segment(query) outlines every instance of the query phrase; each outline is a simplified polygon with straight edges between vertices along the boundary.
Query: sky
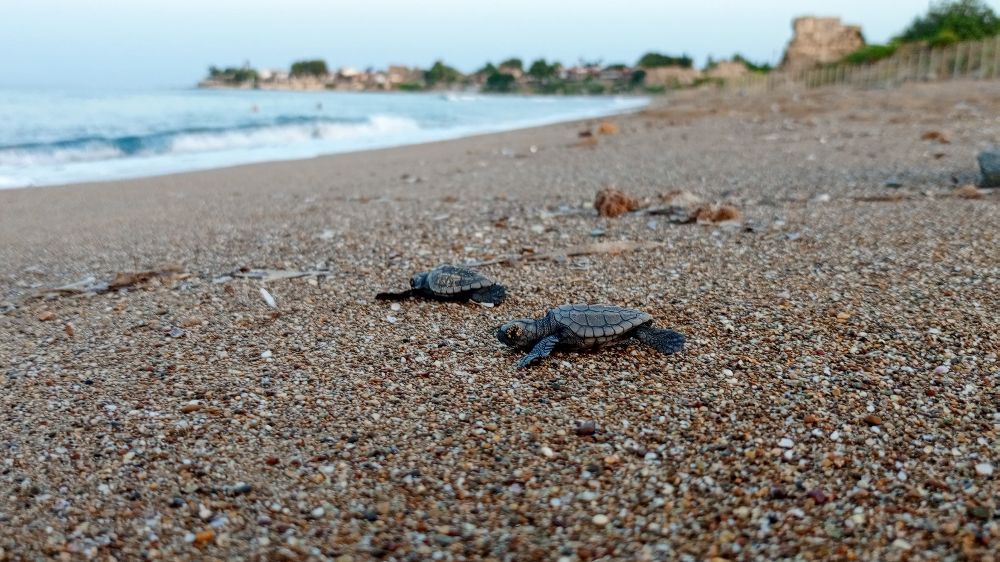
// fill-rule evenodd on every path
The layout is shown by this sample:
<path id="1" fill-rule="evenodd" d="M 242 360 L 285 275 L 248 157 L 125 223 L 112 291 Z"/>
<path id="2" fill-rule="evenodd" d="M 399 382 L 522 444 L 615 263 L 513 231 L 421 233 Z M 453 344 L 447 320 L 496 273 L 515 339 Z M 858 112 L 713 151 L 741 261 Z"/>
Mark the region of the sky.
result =
<path id="1" fill-rule="evenodd" d="M 739 52 L 755 61 L 777 63 L 791 35 L 791 19 L 803 15 L 839 16 L 847 23 L 860 25 L 868 42 L 884 42 L 904 28 L 914 17 L 927 11 L 929 0 L 616 0 L 490 0 L 0 0 L 0 87 L 187 87 L 201 79 L 209 65 L 237 66 L 246 61 L 259 68 L 286 68 L 296 59 L 324 58 L 331 67 L 383 67 L 389 64 L 428 66 L 438 58 L 467 72 L 514 55 L 529 61 L 541 57 L 575 64 L 578 60 L 633 63 L 646 51 L 691 55 L 701 65 L 710 54 L 718 59 Z M 987 0 L 999 12 L 1000 0 Z"/>

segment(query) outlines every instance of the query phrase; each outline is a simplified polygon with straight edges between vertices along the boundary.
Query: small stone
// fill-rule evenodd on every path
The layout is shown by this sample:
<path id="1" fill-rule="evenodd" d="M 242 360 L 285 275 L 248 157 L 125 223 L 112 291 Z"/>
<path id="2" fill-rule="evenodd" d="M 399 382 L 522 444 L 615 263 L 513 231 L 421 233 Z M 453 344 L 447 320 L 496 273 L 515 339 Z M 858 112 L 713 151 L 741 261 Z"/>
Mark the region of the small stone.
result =
<path id="1" fill-rule="evenodd" d="M 210 529 L 206 529 L 194 535 L 194 541 L 195 545 L 201 546 L 206 544 L 214 539 L 216 535 L 214 530 Z"/>
<path id="2" fill-rule="evenodd" d="M 989 463 L 985 462 L 983 463 L 979 463 L 975 465 L 975 470 L 978 475 L 983 476 L 991 476 L 994 471 L 994 466 Z"/>
<path id="3" fill-rule="evenodd" d="M 56 318 L 56 314 L 54 312 L 46 310 L 41 312 L 36 316 L 39 321 L 50 321 Z"/>
<path id="4" fill-rule="evenodd" d="M 606 515 L 602 514 L 597 514 L 592 517 L 592 524 L 599 526 L 604 526 L 608 524 L 610 520 Z"/>
<path id="5" fill-rule="evenodd" d="M 812 414 L 810 414 L 806 416 L 805 417 L 803 421 L 807 424 L 810 425 L 816 424 L 819 420 L 817 416 Z"/>
<path id="6" fill-rule="evenodd" d="M 174 497 L 168 504 L 170 508 L 177 509 L 185 506 L 186 504 L 182 498 L 178 497 Z"/>
<path id="7" fill-rule="evenodd" d="M 274 457 L 267 457 L 264 462 L 269 466 L 274 466 L 278 464 L 279 464 L 280 460 L 278 458 Z"/>
<path id="8" fill-rule="evenodd" d="M 950 368 L 948 365 L 941 365 L 937 367 L 932 371 L 936 374 L 941 375 L 945 374 L 949 372 Z"/>
<path id="9" fill-rule="evenodd" d="M 995 147 L 989 150 L 982 151 L 977 158 L 982 177 L 981 187 L 1000 187 L 1000 147 Z"/>
<path id="10" fill-rule="evenodd" d="M 179 338 L 183 336 L 185 332 L 182 328 L 174 326 L 169 332 L 168 335 L 172 338 Z"/>
<path id="11" fill-rule="evenodd" d="M 584 421 L 579 424 L 576 429 L 576 434 L 579 436 L 591 436 L 595 434 L 597 429 L 596 427 L 596 423 L 592 421 Z"/>
<path id="12" fill-rule="evenodd" d="M 64 332 L 67 336 L 72 337 L 75 335 L 75 330 L 74 326 L 70 323 L 66 323 L 65 325 L 64 323 Z"/>
<path id="13" fill-rule="evenodd" d="M 259 356 L 263 359 L 268 359 L 272 357 L 274 353 L 270 350 L 264 350 Z"/>
<path id="14" fill-rule="evenodd" d="M 793 448 L 795 444 L 794 441 L 788 438 L 782 438 L 778 443 L 779 447 L 787 449 Z"/>
<path id="15" fill-rule="evenodd" d="M 548 446 L 544 446 L 540 448 L 540 453 L 547 458 L 553 458 L 555 454 L 554 455 L 554 451 Z"/>
<path id="16" fill-rule="evenodd" d="M 839 323 L 844 323 L 849 319 L 851 315 L 849 313 L 845 312 L 841 312 L 837 314 L 836 318 Z"/>
<path id="17" fill-rule="evenodd" d="M 870 414 L 863 417 L 864 422 L 870 426 L 879 426 L 883 423 L 882 419 L 878 416 L 874 414 Z"/>
<path id="18" fill-rule="evenodd" d="M 194 403 L 190 403 L 185 405 L 181 408 L 181 413 L 192 413 L 202 409 L 204 407 L 202 404 Z"/>
<path id="19" fill-rule="evenodd" d="M 250 493 L 253 489 L 252 485 L 245 483 L 239 483 L 231 489 L 231 495 L 242 495 Z"/>
<path id="20" fill-rule="evenodd" d="M 969 512 L 974 518 L 982 520 L 986 520 L 990 519 L 991 515 L 991 510 L 985 506 L 980 505 L 971 508 Z"/>
<path id="21" fill-rule="evenodd" d="M 310 513 L 311 517 L 315 519 L 317 519 L 323 517 L 325 513 L 325 511 L 323 507 L 318 507 L 313 509 Z"/>
<path id="22" fill-rule="evenodd" d="M 892 546 L 894 548 L 902 550 L 910 550 L 912 547 L 912 545 L 904 539 L 898 538 L 893 541 Z"/>
<path id="23" fill-rule="evenodd" d="M 818 505 L 822 505 L 828 502 L 831 499 L 822 489 L 816 488 L 807 493 L 807 496 L 811 498 Z"/>

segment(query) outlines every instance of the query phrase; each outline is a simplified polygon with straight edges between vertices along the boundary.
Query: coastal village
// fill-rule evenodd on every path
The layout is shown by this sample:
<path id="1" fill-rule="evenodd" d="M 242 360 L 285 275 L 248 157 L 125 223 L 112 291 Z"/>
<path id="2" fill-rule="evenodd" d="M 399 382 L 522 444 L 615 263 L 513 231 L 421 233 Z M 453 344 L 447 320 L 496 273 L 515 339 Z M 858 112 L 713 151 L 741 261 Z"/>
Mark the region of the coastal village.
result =
<path id="1" fill-rule="evenodd" d="M 347 65 L 333 70 L 322 60 L 305 60 L 294 63 L 290 69 L 254 69 L 248 62 L 241 67 L 220 68 L 212 66 L 199 88 L 234 88 L 272 90 L 398 91 L 444 90 L 462 90 L 492 92 L 528 92 L 552 94 L 597 94 L 633 91 L 656 93 L 671 89 L 718 83 L 747 76 L 772 72 L 794 73 L 837 62 L 865 47 L 865 41 L 860 27 L 843 23 L 837 17 L 803 17 L 793 20 L 793 36 L 777 69 L 768 64 L 754 64 L 739 54 L 722 61 L 709 60 L 700 70 L 688 55 L 673 56 L 652 52 L 645 54 L 634 65 L 585 62 L 569 65 L 539 59 L 529 63 L 514 57 L 496 64 L 488 63 L 473 73 L 465 74 L 439 60 L 427 69 L 393 65 L 385 69 L 358 69 Z"/>

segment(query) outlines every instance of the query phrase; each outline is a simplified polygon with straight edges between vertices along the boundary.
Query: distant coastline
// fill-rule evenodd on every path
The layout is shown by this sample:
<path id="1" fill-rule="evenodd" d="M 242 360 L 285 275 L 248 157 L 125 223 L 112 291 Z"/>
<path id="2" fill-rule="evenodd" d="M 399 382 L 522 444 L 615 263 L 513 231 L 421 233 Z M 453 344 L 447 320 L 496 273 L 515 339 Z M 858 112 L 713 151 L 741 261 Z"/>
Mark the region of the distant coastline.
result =
<path id="1" fill-rule="evenodd" d="M 497 65 L 490 63 L 473 73 L 465 74 L 439 60 L 427 69 L 394 65 L 384 69 L 359 69 L 343 67 L 332 71 L 323 60 L 305 60 L 294 63 L 290 69 L 256 69 L 247 63 L 239 67 L 210 67 L 208 76 L 198 83 L 198 88 L 215 89 L 244 89 L 294 91 L 336 91 L 357 92 L 422 91 L 567 95 L 632 94 L 642 95 L 660 93 L 668 89 L 695 86 L 770 71 L 770 66 L 753 64 L 738 54 L 726 61 L 710 61 L 703 70 L 695 68 L 692 59 L 686 55 L 673 56 L 650 52 L 643 56 L 635 65 L 617 64 L 584 63 L 568 66 L 540 59 L 528 64 L 517 58 L 508 59 Z"/>

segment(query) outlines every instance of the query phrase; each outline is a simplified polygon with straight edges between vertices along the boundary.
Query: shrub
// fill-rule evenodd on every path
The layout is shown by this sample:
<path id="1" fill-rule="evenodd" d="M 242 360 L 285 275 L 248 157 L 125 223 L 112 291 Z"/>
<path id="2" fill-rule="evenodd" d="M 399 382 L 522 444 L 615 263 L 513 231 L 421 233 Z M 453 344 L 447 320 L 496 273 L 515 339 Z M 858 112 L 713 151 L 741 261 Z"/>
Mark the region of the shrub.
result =
<path id="1" fill-rule="evenodd" d="M 875 62 L 892 56 L 897 50 L 898 44 L 894 42 L 887 45 L 872 44 L 862 47 L 846 56 L 843 61 L 853 64 L 866 64 Z"/>
<path id="2" fill-rule="evenodd" d="M 773 66 L 768 63 L 756 63 L 752 62 L 737 52 L 731 59 L 735 62 L 739 62 L 745 65 L 751 72 L 762 73 L 767 73 L 773 70 Z"/>
<path id="3" fill-rule="evenodd" d="M 917 17 L 903 32 L 898 39 L 904 42 L 927 41 L 931 43 L 949 44 L 951 42 L 978 40 L 1000 34 L 1000 19 L 994 11 L 981 0 L 953 0 L 933 4 L 925 16 Z"/>
<path id="4" fill-rule="evenodd" d="M 692 58 L 685 54 L 679 57 L 676 57 L 653 52 L 649 52 L 642 56 L 638 61 L 637 66 L 643 68 L 652 68 L 670 66 L 677 66 L 685 68 L 691 68 L 693 64 Z"/>
<path id="5" fill-rule="evenodd" d="M 328 74 L 328 69 L 325 60 L 315 59 L 313 60 L 306 60 L 294 62 L 291 67 L 291 76 L 322 76 Z"/>
<path id="6" fill-rule="evenodd" d="M 397 86 L 398 90 L 403 91 L 409 92 L 416 91 L 421 91 L 425 89 L 423 84 L 416 82 L 405 82 L 401 83 Z"/>

